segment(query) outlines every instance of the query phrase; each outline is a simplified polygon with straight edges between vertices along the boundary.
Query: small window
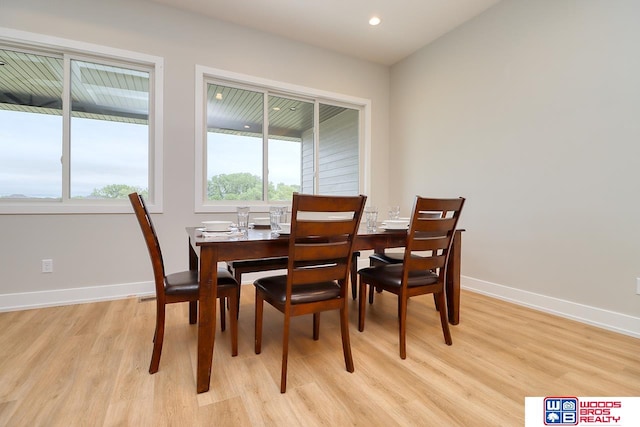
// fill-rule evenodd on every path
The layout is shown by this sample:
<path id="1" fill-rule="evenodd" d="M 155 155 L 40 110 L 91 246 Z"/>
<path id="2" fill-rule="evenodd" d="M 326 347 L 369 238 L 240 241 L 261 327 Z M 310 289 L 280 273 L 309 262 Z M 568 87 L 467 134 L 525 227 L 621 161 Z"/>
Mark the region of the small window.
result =
<path id="1" fill-rule="evenodd" d="M 161 139 L 155 129 L 155 112 L 159 109 L 155 102 L 157 62 L 125 60 L 116 56 L 84 57 L 76 51 L 67 51 L 64 46 L 42 48 L 26 45 L 3 45 L 0 38 L 0 152 L 0 213 L 119 212 L 128 209 L 127 195 L 134 190 L 147 196 L 151 210 L 157 211 L 161 203 L 160 171 Z"/>

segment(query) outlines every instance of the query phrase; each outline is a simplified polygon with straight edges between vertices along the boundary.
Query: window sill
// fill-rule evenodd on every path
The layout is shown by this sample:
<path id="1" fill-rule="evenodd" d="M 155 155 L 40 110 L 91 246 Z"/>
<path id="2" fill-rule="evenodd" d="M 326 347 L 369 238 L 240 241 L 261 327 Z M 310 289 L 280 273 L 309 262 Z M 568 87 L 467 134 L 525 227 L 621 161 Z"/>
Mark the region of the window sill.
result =
<path id="1" fill-rule="evenodd" d="M 56 214 L 113 214 L 132 213 L 131 205 L 125 200 L 112 203 L 106 203 L 102 202 L 77 204 L 73 203 L 63 204 L 59 202 L 49 202 L 47 203 L 35 201 L 29 202 L 4 202 L 0 203 L 0 215 L 7 215 Z M 147 208 L 152 213 L 162 213 L 162 205 L 148 203 Z"/>

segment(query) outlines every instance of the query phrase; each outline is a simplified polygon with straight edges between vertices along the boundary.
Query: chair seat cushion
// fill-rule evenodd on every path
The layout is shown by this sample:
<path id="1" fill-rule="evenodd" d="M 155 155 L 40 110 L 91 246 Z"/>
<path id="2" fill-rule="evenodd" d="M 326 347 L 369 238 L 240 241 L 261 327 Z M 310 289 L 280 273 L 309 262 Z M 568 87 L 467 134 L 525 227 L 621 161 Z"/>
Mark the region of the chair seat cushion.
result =
<path id="1" fill-rule="evenodd" d="M 334 282 L 324 282 L 294 286 L 292 291 L 291 304 L 307 303 L 332 299 L 339 297 L 340 293 L 340 286 Z M 258 279 L 254 282 L 255 287 L 280 303 L 284 305 L 286 297 L 286 287 L 287 275 L 281 275 L 279 276 L 271 276 Z"/>
<path id="2" fill-rule="evenodd" d="M 384 253 L 378 253 L 376 252 L 369 256 L 370 261 L 378 262 L 386 264 L 393 264 L 402 263 L 404 259 L 404 253 L 397 253 L 392 252 Z"/>
<path id="3" fill-rule="evenodd" d="M 392 287 L 400 287 L 402 278 L 403 268 L 403 264 L 388 264 L 379 266 L 365 268 L 358 271 L 362 281 L 368 284 L 381 284 Z M 415 270 L 410 272 L 407 287 L 423 286 L 437 283 L 438 279 L 438 275 L 430 270 Z"/>
<path id="4" fill-rule="evenodd" d="M 165 293 L 169 295 L 179 295 L 198 294 L 199 284 L 198 271 L 193 271 L 189 270 L 167 275 L 165 278 Z M 218 288 L 236 287 L 238 285 L 235 279 L 226 269 L 218 268 Z"/>

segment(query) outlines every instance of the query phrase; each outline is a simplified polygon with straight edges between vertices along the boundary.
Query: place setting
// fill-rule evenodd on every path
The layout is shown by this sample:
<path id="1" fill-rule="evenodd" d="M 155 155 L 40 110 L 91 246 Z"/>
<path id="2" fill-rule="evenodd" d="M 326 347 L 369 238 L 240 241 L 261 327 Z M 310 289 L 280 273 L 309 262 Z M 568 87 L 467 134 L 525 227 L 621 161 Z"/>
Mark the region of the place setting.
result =
<path id="1" fill-rule="evenodd" d="M 240 237 L 244 235 L 243 231 L 238 226 L 231 221 L 217 220 L 213 220 L 209 221 L 202 221 L 203 227 L 195 229 L 200 232 L 201 236 L 206 239 L 228 239 L 236 237 Z"/>

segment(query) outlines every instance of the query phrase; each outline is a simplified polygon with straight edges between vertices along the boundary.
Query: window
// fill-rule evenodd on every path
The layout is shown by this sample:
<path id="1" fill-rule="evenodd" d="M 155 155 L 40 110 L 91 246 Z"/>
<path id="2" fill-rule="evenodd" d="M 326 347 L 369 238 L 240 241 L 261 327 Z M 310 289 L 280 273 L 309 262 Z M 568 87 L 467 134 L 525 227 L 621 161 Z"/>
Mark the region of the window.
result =
<path id="1" fill-rule="evenodd" d="M 242 200 L 244 204 L 257 205 L 290 201 L 293 192 L 312 194 L 354 195 L 363 192 L 363 148 L 365 144 L 363 118 L 368 105 L 366 100 L 355 101 L 336 94 L 333 98 L 319 95 L 312 90 L 303 88 L 292 89 L 290 85 L 274 82 L 265 83 L 246 77 L 241 81 L 228 79 L 229 73 L 209 73 L 199 67 L 197 79 L 202 79 L 197 102 L 202 106 L 196 117 L 203 117 L 196 125 L 201 134 L 195 151 L 202 154 L 196 162 L 196 212 L 233 210 L 237 200 Z"/>
<path id="2" fill-rule="evenodd" d="M 145 195 L 153 211 L 161 209 L 161 135 L 156 127 L 158 118 L 158 72 L 162 64 L 159 59 L 95 46 L 91 55 L 74 47 L 74 43 L 62 40 L 54 46 L 4 40 L 0 31 L 0 153 L 0 213 L 125 212 L 129 208 L 127 194 L 135 190 Z"/>

